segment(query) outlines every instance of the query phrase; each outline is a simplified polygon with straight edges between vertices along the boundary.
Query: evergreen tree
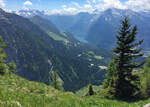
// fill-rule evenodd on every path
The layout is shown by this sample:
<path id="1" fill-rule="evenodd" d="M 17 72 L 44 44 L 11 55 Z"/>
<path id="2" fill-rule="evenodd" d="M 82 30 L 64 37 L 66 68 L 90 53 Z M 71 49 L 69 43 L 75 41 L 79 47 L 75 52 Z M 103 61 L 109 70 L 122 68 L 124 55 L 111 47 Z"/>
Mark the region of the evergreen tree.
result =
<path id="1" fill-rule="evenodd" d="M 59 77 L 56 71 L 55 73 L 53 70 L 52 75 L 52 79 L 51 86 L 55 88 L 55 89 L 62 90 L 62 84 L 60 80 L 59 81 Z"/>
<path id="2" fill-rule="evenodd" d="M 144 74 L 141 79 L 143 79 L 141 81 L 145 80 L 144 81 L 144 83 L 142 85 L 142 90 L 144 94 L 145 97 L 150 97 L 150 56 L 149 56 L 146 61 L 145 65 L 144 66 Z"/>
<path id="3" fill-rule="evenodd" d="M 109 71 L 107 77 L 109 84 L 109 88 L 112 89 L 112 87 L 115 91 L 113 93 L 115 97 L 122 98 L 132 98 L 134 95 L 135 97 L 135 92 L 139 89 L 137 85 L 137 84 L 134 83 L 140 79 L 135 75 L 133 75 L 133 70 L 141 66 L 144 63 L 138 62 L 136 62 L 135 59 L 139 57 L 143 56 L 143 53 L 141 53 L 141 48 L 138 48 L 138 46 L 142 44 L 143 40 L 138 41 L 136 42 L 137 27 L 135 25 L 132 29 L 131 26 L 127 17 L 125 17 L 125 19 L 121 21 L 121 27 L 119 32 L 118 33 L 117 39 L 116 48 L 112 51 L 114 52 L 114 56 L 113 61 L 114 59 L 114 65 L 113 65 L 115 69 L 113 69 L 110 67 L 112 70 Z M 112 83 L 113 78 L 117 79 L 115 83 L 114 84 L 114 80 Z M 110 76 L 113 75 L 112 77 Z"/>
<path id="4" fill-rule="evenodd" d="M 11 72 L 15 72 L 16 70 L 16 64 L 14 62 L 10 62 L 9 65 L 9 69 Z"/>
<path id="5" fill-rule="evenodd" d="M 144 68 L 150 68 L 150 55 L 146 60 L 146 62 L 144 66 Z"/>
<path id="6" fill-rule="evenodd" d="M 91 96 L 95 94 L 94 93 L 92 85 L 90 83 L 89 88 L 89 92 L 87 93 Z"/>
<path id="7" fill-rule="evenodd" d="M 0 75 L 2 75 L 6 73 L 12 71 L 13 73 L 16 69 L 16 64 L 14 62 L 10 62 L 8 65 L 6 61 L 6 57 L 7 57 L 5 52 L 4 49 L 6 46 L 6 45 L 3 41 L 2 36 L 0 36 Z"/>
<path id="8" fill-rule="evenodd" d="M 8 70 L 8 66 L 7 66 L 5 58 L 6 58 L 6 53 L 4 51 L 4 47 L 6 47 L 6 45 L 3 41 L 2 36 L 0 36 L 0 74 L 3 74 L 7 72 Z"/>
<path id="9" fill-rule="evenodd" d="M 106 96 L 110 98 L 115 98 L 116 96 L 115 95 L 117 91 L 116 92 L 116 88 L 118 77 L 116 70 L 116 66 L 114 62 L 114 60 L 112 60 L 109 64 L 106 75 L 107 78 L 104 80 L 103 87 L 104 89 L 108 89 L 104 91 L 106 91 Z"/>

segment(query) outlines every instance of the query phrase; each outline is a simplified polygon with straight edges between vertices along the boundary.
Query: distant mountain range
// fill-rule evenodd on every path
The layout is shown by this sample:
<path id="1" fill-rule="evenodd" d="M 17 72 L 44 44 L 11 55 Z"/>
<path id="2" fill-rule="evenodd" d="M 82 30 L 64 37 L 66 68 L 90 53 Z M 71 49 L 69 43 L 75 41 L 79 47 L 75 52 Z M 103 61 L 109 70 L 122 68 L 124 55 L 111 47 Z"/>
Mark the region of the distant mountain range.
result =
<path id="1" fill-rule="evenodd" d="M 149 41 L 150 39 L 150 21 L 149 23 L 150 17 L 150 12 L 137 12 L 130 10 L 123 10 L 112 8 L 101 12 L 96 12 L 95 14 L 83 13 L 79 13 L 75 15 L 61 15 L 57 14 L 53 15 L 48 15 L 43 12 L 38 11 L 34 10 L 34 13 L 46 19 L 51 21 L 55 26 L 61 30 L 66 30 L 70 32 L 77 38 L 82 39 L 80 40 L 85 40 L 91 43 L 95 44 L 100 47 L 105 47 L 108 49 L 112 49 L 113 45 L 114 47 L 115 39 L 115 35 L 116 35 L 120 25 L 120 20 L 123 19 L 124 16 L 128 16 L 130 18 L 131 24 L 135 25 L 135 23 L 138 27 L 138 39 L 144 39 L 144 43 L 143 46 L 145 51 L 150 51 L 149 45 L 150 45 Z M 18 11 L 18 14 L 22 16 L 29 17 L 34 16 L 33 12 L 32 10 L 24 11 L 20 10 L 22 11 Z"/>
<path id="2" fill-rule="evenodd" d="M 95 46 L 89 44 L 83 43 L 75 39 L 73 35 L 69 32 L 59 31 L 55 25 L 49 20 L 47 20 L 42 17 L 34 15 L 28 19 L 18 15 L 11 13 L 7 13 L 0 8 L 0 34 L 3 38 L 7 45 L 6 50 L 7 55 L 8 53 L 8 60 L 13 60 L 17 65 L 17 74 L 21 76 L 30 80 L 36 81 L 43 82 L 50 85 L 51 79 L 51 70 L 58 71 L 60 79 L 64 82 L 64 89 L 68 91 L 74 91 L 83 87 L 90 83 L 95 84 L 100 84 L 104 78 L 105 71 L 102 66 L 106 66 L 108 62 L 111 55 L 109 52 L 104 49 L 100 49 Z"/>
<path id="3" fill-rule="evenodd" d="M 144 50 L 150 50 L 149 45 L 150 47 L 150 41 L 149 43 L 150 37 L 150 21 L 149 23 L 150 18 L 149 15 L 144 14 L 142 13 L 138 13 L 131 10 L 125 10 L 113 9 L 109 9 L 100 14 L 100 16 L 93 22 L 88 31 L 86 38 L 89 42 L 95 43 L 100 47 L 108 47 L 106 48 L 111 49 L 115 44 L 115 36 L 116 36 L 118 31 L 119 31 L 120 24 L 120 20 L 124 18 L 124 16 L 128 16 L 132 25 L 137 25 L 138 29 L 137 39 L 144 39 L 144 43 L 143 44 Z"/>

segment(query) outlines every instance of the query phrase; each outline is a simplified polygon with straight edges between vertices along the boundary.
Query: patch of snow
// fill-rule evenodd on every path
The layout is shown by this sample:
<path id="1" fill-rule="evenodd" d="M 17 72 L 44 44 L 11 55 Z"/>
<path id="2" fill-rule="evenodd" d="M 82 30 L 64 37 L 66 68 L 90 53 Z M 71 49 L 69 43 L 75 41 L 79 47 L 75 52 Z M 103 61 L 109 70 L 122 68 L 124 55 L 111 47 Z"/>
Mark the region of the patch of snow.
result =
<path id="1" fill-rule="evenodd" d="M 99 66 L 99 68 L 103 70 L 107 70 L 107 67 L 105 66 Z"/>
<path id="2" fill-rule="evenodd" d="M 81 57 L 81 54 L 78 54 L 78 57 Z"/>
<path id="3" fill-rule="evenodd" d="M 94 66 L 94 64 L 91 64 L 91 66 Z"/>

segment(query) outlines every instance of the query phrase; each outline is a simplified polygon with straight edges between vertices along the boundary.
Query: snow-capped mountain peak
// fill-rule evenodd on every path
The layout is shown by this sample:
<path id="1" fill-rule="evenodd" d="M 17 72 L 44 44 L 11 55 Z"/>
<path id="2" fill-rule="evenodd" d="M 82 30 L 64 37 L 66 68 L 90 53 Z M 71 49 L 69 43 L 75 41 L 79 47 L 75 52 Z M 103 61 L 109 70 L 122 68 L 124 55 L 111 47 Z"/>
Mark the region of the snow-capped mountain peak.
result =
<path id="1" fill-rule="evenodd" d="M 34 10 L 26 9 L 22 9 L 24 10 L 14 11 L 12 12 L 14 13 L 21 16 L 26 17 L 32 17 L 38 15 L 44 15 L 46 13 L 44 11 Z"/>

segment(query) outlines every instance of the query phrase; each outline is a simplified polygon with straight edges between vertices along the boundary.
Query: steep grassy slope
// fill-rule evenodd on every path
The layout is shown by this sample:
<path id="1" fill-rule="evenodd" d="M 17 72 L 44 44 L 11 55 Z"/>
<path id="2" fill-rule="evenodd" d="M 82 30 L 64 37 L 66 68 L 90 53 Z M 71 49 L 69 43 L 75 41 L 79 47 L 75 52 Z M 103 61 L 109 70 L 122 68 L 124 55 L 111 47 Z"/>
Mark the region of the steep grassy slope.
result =
<path id="1" fill-rule="evenodd" d="M 0 103 L 1 107 L 3 106 L 10 107 L 19 107 L 19 105 L 22 105 L 24 107 L 64 107 L 67 105 L 79 105 L 81 100 L 81 104 L 83 103 L 80 98 L 75 97 L 72 93 L 66 93 L 60 92 L 56 90 L 49 86 L 47 86 L 44 84 L 36 82 L 30 82 L 13 74 L 5 74 L 4 76 L 0 76 Z"/>
<path id="2" fill-rule="evenodd" d="M 129 103 L 120 101 L 104 99 L 102 95 L 98 95 L 90 97 L 83 97 L 81 98 L 76 96 L 72 93 L 68 92 L 61 92 L 56 90 L 51 87 L 41 83 L 36 82 L 32 82 L 19 77 L 13 74 L 7 74 L 3 75 L 0 75 L 0 107 L 140 107 L 143 105 L 147 104 L 150 100 L 140 101 L 132 103 Z"/>
<path id="3" fill-rule="evenodd" d="M 1 10 L 0 13 L 0 35 L 2 35 L 4 40 L 5 41 L 7 45 L 6 50 L 7 55 L 8 53 L 8 60 L 14 60 L 16 63 L 19 71 L 18 74 L 30 80 L 42 81 L 43 82 L 47 80 L 42 79 L 47 75 L 50 68 L 50 66 L 48 62 L 47 62 L 50 57 L 56 52 L 51 48 L 53 48 L 54 42 L 51 38 L 48 38 L 46 34 L 28 20 L 14 14 L 5 13 L 5 12 Z M 50 41 L 51 45 L 49 47 L 49 43 Z M 43 41 L 46 40 L 48 41 Z"/>

